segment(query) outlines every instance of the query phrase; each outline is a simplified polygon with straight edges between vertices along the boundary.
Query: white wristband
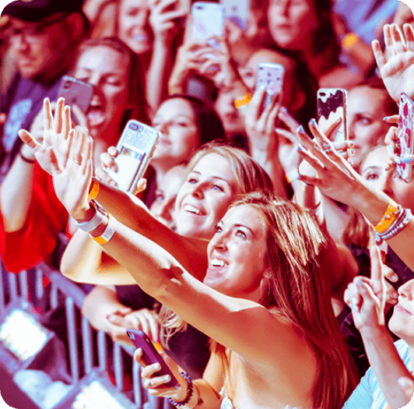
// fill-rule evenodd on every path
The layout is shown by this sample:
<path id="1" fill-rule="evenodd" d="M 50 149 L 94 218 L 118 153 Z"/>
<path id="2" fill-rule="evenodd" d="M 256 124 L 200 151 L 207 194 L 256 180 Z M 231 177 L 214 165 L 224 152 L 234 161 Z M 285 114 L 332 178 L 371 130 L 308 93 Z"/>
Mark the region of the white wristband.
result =
<path id="1" fill-rule="evenodd" d="M 89 233 L 94 230 L 106 221 L 107 217 L 105 213 L 93 202 L 91 202 L 92 207 L 95 211 L 95 213 L 92 219 L 88 221 L 79 223 L 75 220 L 75 224 L 84 231 L 88 233 Z"/>
<path id="2" fill-rule="evenodd" d="M 108 242 L 112 238 L 116 231 L 116 220 L 112 215 L 108 213 L 108 224 L 104 232 L 101 236 L 97 237 L 90 236 L 93 238 L 94 242 L 95 241 L 99 244 L 104 244 Z"/>

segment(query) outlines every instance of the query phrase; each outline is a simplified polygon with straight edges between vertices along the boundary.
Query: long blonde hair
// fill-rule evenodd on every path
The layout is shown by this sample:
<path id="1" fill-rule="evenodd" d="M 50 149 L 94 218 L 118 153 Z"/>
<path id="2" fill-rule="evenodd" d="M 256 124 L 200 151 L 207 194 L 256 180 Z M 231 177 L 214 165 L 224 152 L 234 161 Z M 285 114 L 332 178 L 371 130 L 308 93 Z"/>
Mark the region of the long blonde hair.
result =
<path id="1" fill-rule="evenodd" d="M 356 378 L 353 363 L 334 316 L 329 295 L 325 287 L 320 260 L 328 243 L 317 224 L 311 216 L 297 205 L 274 197 L 268 194 L 250 193 L 230 206 L 250 205 L 255 208 L 265 221 L 267 229 L 265 262 L 272 274 L 260 303 L 267 308 L 276 307 L 303 336 L 314 351 L 319 360 L 319 373 L 315 382 L 312 409 L 340 409 L 356 385 Z"/>
<path id="2" fill-rule="evenodd" d="M 191 172 L 200 160 L 204 157 L 211 154 L 217 154 L 227 159 L 233 171 L 238 183 L 239 190 L 239 194 L 245 194 L 259 189 L 266 192 L 273 192 L 273 186 L 272 181 L 264 169 L 253 160 L 250 156 L 240 149 L 226 145 L 222 142 L 215 141 L 204 145 L 194 154 L 187 167 L 187 175 Z M 187 324 L 176 314 L 165 306 L 162 306 L 159 313 L 159 318 L 161 325 L 161 337 L 164 344 L 168 346 L 169 339 L 177 332 L 187 330 Z"/>

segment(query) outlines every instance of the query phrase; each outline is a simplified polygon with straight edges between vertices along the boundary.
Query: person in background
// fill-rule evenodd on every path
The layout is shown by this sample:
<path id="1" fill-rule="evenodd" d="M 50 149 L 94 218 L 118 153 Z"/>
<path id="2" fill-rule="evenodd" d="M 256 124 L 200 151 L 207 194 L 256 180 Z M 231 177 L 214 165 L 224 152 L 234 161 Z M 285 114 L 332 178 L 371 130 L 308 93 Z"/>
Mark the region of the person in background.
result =
<path id="1" fill-rule="evenodd" d="M 9 271 L 17 272 L 34 266 L 44 259 L 59 265 L 59 254 L 53 262 L 49 258 L 57 244 L 62 240 L 62 249 L 67 242 L 67 237 L 72 235 L 77 227 L 71 223 L 66 212 L 54 198 L 52 182 L 49 176 L 36 164 L 32 150 L 26 146 L 22 146 L 19 154 L 15 159 L 0 188 L 0 253 L 2 260 Z M 89 110 L 85 115 L 79 110 L 75 110 L 81 123 L 88 126 L 95 141 L 95 163 L 99 163 L 99 156 L 117 141 L 125 123 L 132 116 L 145 122 L 145 106 L 143 106 L 136 78 L 137 71 L 130 51 L 118 38 L 103 38 L 88 40 L 82 44 L 73 72 L 75 77 L 94 85 L 94 93 Z M 49 111 L 51 103 L 47 102 L 29 130 L 38 141 L 47 138 L 52 128 L 61 135 L 67 134 L 68 129 L 63 127 L 61 120 L 54 120 Z M 62 115 L 64 101 L 60 100 L 57 104 L 56 118 Z M 43 126 L 43 115 L 46 119 L 46 130 Z M 59 234 L 62 230 L 66 231 L 63 235 Z M 49 197 L 48 201 L 43 199 Z"/>
<path id="2" fill-rule="evenodd" d="M 341 48 L 335 32 L 332 16 L 332 0 L 300 0 L 293 2 L 289 0 L 269 0 L 268 17 L 269 31 L 278 48 L 298 53 L 305 61 L 321 87 L 349 88 L 363 80 L 362 76 L 351 72 L 344 66 L 342 66 L 339 59 Z"/>
<path id="3" fill-rule="evenodd" d="M 95 15 L 93 37 L 98 37 L 107 35 L 118 36 L 133 52 L 137 58 L 143 70 L 144 75 L 142 79 L 145 92 L 145 97 L 150 109 L 150 117 L 154 115 L 159 106 L 168 95 L 167 85 L 175 57 L 175 52 L 180 35 L 183 30 L 180 21 L 186 17 L 188 12 L 179 0 L 118 0 L 103 4 Z"/>
<path id="4" fill-rule="evenodd" d="M 56 99 L 62 76 L 71 69 L 75 60 L 79 44 L 87 37 L 89 30 L 89 24 L 82 11 L 82 0 L 65 1 L 43 0 L 24 1 L 19 0 L 8 5 L 3 11 L 3 16 L 9 16 L 10 21 L 4 32 L 4 37 L 10 49 L 11 54 L 17 68 L 17 72 L 0 104 L 0 113 L 6 117 L 1 138 L 3 156 L 0 160 L 0 183 L 2 182 L 22 145 L 21 141 L 17 135 L 20 128 L 29 129 L 36 115 L 41 110 L 44 97 Z"/>

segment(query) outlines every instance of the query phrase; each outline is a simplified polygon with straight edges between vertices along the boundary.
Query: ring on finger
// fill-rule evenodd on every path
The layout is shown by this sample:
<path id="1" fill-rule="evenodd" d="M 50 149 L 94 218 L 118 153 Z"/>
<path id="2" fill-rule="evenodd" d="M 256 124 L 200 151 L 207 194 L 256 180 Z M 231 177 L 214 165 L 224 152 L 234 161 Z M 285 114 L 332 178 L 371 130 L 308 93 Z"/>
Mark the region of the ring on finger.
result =
<path id="1" fill-rule="evenodd" d="M 323 142 L 322 146 L 325 151 L 330 150 L 331 146 L 329 142 Z"/>
<path id="2" fill-rule="evenodd" d="M 147 379 L 145 382 L 145 386 L 150 387 L 152 382 L 151 383 L 151 379 Z"/>

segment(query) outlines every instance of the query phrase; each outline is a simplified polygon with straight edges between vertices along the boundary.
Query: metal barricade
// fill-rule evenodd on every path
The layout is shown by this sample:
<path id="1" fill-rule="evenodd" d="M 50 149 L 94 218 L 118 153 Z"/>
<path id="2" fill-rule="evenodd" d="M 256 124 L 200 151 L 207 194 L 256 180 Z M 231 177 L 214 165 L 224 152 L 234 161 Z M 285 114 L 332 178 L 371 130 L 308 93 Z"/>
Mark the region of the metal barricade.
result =
<path id="1" fill-rule="evenodd" d="M 142 384 L 140 374 L 141 368 L 133 359 L 134 349 L 114 342 L 103 332 L 92 328 L 87 318 L 80 313 L 86 294 L 79 286 L 65 277 L 58 271 L 52 269 L 47 265 L 43 263 L 28 272 L 23 271 L 18 274 L 7 273 L 1 264 L 0 285 L 0 317 L 9 305 L 17 300 L 23 300 L 30 302 L 42 300 L 45 296 L 49 297 L 49 310 L 57 307 L 59 300 L 64 299 L 67 325 L 69 362 L 72 385 L 82 384 L 86 378 L 95 372 L 108 373 L 108 368 L 113 368 L 115 381 L 115 387 L 117 391 L 127 397 L 131 408 L 142 409 L 166 409 L 170 407 L 166 399 L 157 398 L 150 395 L 147 390 Z M 131 361 L 132 373 L 131 372 L 132 386 L 131 391 L 125 391 L 123 365 L 125 358 L 125 352 Z M 50 291 L 45 292 L 43 286 L 44 277 L 50 280 Z M 35 284 L 29 291 L 28 280 L 29 274 L 34 280 Z M 113 354 L 108 353 L 110 347 Z"/>

